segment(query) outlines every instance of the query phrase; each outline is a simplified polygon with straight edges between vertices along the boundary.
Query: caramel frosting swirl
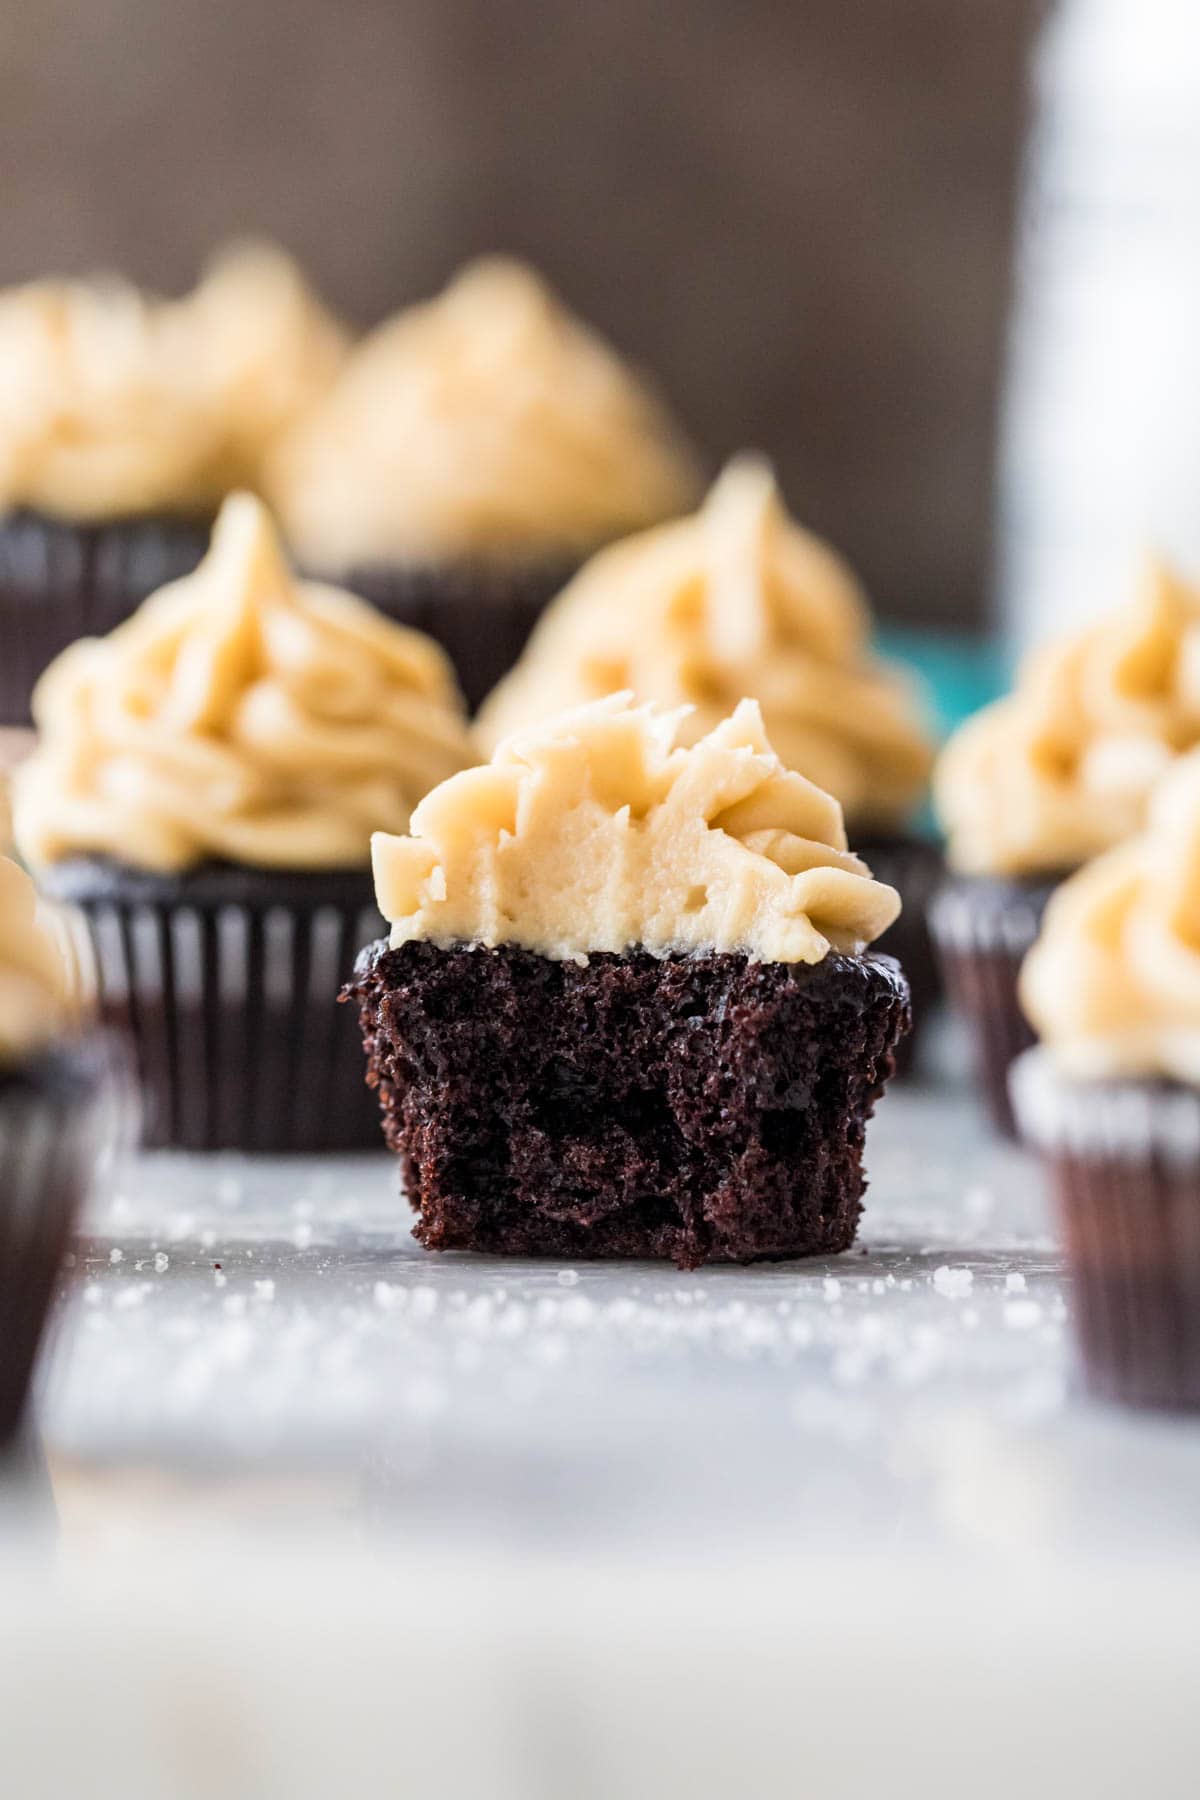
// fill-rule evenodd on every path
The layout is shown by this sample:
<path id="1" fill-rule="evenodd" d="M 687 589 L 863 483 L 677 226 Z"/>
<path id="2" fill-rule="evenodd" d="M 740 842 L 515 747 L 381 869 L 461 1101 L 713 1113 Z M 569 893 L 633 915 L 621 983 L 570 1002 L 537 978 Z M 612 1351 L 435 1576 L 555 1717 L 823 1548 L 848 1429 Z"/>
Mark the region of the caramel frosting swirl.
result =
<path id="1" fill-rule="evenodd" d="M 160 513 L 202 515 L 213 512 L 223 495 L 239 483 L 261 486 L 263 459 L 282 433 L 296 423 L 330 384 L 345 354 L 344 335 L 282 252 L 261 244 L 226 251 L 194 292 L 181 300 L 163 300 L 116 279 L 39 281 L 0 293 L 0 511 L 28 507 L 83 523 Z"/>
<path id="2" fill-rule="evenodd" d="M 420 634 L 392 623 L 351 594 L 292 579 L 262 503 L 243 493 L 225 501 L 207 558 L 193 574 L 162 589 L 106 639 L 79 641 L 50 666 L 33 695 L 40 747 L 16 775 L 16 841 L 29 862 L 42 865 L 78 854 L 101 854 L 149 871 L 176 871 L 213 857 L 250 865 L 307 869 L 366 864 L 373 829 L 405 830 L 412 807 L 428 789 L 473 758 L 450 666 L 438 647 Z"/>
<path id="3" fill-rule="evenodd" d="M 1040 937 L 1023 965 L 1020 984 L 1023 1006 L 1057 1064 L 1067 1073 L 1083 1077 L 1156 1076 L 1200 1084 L 1200 749 L 1179 759 L 1154 795 L 1145 832 L 1106 852 L 1062 884 L 1051 900 Z"/>
<path id="4" fill-rule="evenodd" d="M 427 796 L 413 815 L 411 837 L 375 836 L 373 852 L 377 897 L 395 946 L 414 938 L 485 945 L 519 944 L 553 959 L 583 959 L 596 952 L 701 950 L 744 953 L 754 960 L 816 963 L 832 949 L 858 954 L 899 915 L 899 898 L 848 851 L 840 806 L 810 781 L 786 769 L 768 743 L 757 704 L 748 700 L 690 748 L 675 744 L 682 716 L 634 704 L 624 693 L 573 711 L 500 743 L 489 764 L 454 776 Z"/>
<path id="5" fill-rule="evenodd" d="M 1159 561 L 1149 561 L 1134 602 L 1083 632 L 1037 651 L 1023 669 L 1014 692 L 967 721 L 945 747 L 935 777 L 935 798 L 949 841 L 950 860 L 963 871 L 1023 875 L 1071 869 L 1141 829 L 1152 789 L 1175 758 L 1200 740 L 1200 592 Z"/>
<path id="6" fill-rule="evenodd" d="M 541 621 L 521 661 L 487 701 L 478 719 L 482 740 L 491 744 L 520 725 L 628 686 L 642 700 L 693 708 L 682 729 L 690 741 L 709 731 L 745 693 L 758 698 L 772 742 L 786 766 L 800 770 L 838 799 L 853 826 L 901 824 L 913 810 L 927 779 L 933 752 L 913 694 L 902 677 L 870 657 L 870 617 L 862 590 L 840 557 L 786 516 L 769 464 L 748 455 L 729 464 L 698 513 L 602 550 L 567 587 Z"/>
<path id="7" fill-rule="evenodd" d="M 71 1023 L 74 1015 L 73 966 L 66 935 L 54 915 L 40 904 L 31 878 L 11 859 L 0 855 L 0 1064 L 9 1064 L 44 1047 Z"/>
<path id="8" fill-rule="evenodd" d="M 437 299 L 398 314 L 364 341 L 311 421 L 281 446 L 270 494 L 291 540 L 312 565 L 333 569 L 378 561 L 521 560 L 586 552 L 605 540 L 684 510 L 694 499 L 698 478 L 690 451 L 650 391 L 633 376 L 605 343 L 565 311 L 532 271 L 506 259 L 489 259 L 468 266 Z"/>

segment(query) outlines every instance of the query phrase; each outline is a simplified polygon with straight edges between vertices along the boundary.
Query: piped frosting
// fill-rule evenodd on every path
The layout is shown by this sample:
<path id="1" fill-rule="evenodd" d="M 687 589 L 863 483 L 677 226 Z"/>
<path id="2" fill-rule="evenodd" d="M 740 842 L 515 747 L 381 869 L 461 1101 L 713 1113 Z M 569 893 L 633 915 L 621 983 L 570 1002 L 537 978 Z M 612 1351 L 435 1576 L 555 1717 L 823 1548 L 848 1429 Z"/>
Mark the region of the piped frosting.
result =
<path id="1" fill-rule="evenodd" d="M 52 914 L 41 905 L 30 877 L 8 857 L 0 855 L 0 1065 L 8 1065 L 41 1050 L 67 1027 L 74 1016 L 73 965 L 65 934 Z"/>

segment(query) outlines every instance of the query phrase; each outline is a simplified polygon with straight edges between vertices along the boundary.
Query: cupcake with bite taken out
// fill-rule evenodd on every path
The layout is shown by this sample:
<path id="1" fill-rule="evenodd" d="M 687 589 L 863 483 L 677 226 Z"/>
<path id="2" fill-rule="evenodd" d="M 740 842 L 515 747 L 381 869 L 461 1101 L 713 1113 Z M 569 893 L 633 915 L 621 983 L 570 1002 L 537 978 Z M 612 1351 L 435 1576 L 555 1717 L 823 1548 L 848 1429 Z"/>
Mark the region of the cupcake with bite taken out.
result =
<path id="1" fill-rule="evenodd" d="M 431 633 L 449 652 L 472 707 L 515 660 L 541 607 L 583 559 L 604 542 L 687 509 L 699 490 L 696 464 L 690 449 L 650 388 L 596 334 L 570 315 L 532 271 L 513 261 L 494 257 L 470 265 L 435 299 L 400 313 L 362 341 L 322 404 L 278 447 L 269 494 L 302 563 L 362 593 L 393 616 Z"/>
<path id="2" fill-rule="evenodd" d="M 39 901 L 29 876 L 6 856 L 0 856 L 0 1447 L 13 1436 L 24 1410 L 37 1355 L 49 1316 L 55 1283 L 92 1169 L 112 1144 L 117 1115 L 112 1067 L 99 1044 L 80 1031 L 80 999 L 65 925 Z"/>
<path id="3" fill-rule="evenodd" d="M 1051 1175 L 1065 1240 L 1086 1381 L 1096 1394 L 1137 1404 L 1200 1409 L 1200 750 L 1179 760 L 1153 796 L 1147 830 L 1093 861 L 1061 886 L 1049 903 L 1042 930 L 1020 973 L 1021 999 L 1042 1043 L 1024 1054 L 1010 1072 L 1021 1134 L 1043 1154 Z"/>
<path id="4" fill-rule="evenodd" d="M 935 993 L 933 958 L 925 927 L 925 902 L 941 875 L 941 855 L 913 826 L 933 760 L 932 739 L 913 690 L 901 673 L 871 655 L 868 602 L 850 569 L 832 550 L 788 518 L 768 464 L 746 455 L 730 463 L 696 514 L 629 538 L 599 553 L 551 605 L 517 666 L 479 712 L 478 733 L 485 746 L 554 713 L 629 687 L 641 700 L 691 708 L 680 728 L 685 743 L 704 736 L 746 694 L 758 700 L 772 745 L 786 766 L 801 771 L 840 802 L 852 845 L 903 896 L 904 911 L 881 947 L 899 958 L 912 987 L 918 1020 Z"/>
<path id="5" fill-rule="evenodd" d="M 1017 1000 L 1017 973 L 1037 934 L 1049 898 L 1067 873 L 1143 828 L 1152 789 L 1177 756 L 1200 741 L 1200 592 L 1159 562 L 1150 562 L 1132 604 L 1031 657 L 1013 693 L 970 719 L 944 748 L 935 776 L 935 801 L 945 831 L 951 874 L 930 915 L 949 990 L 972 1028 L 980 1079 L 998 1129 L 1013 1132 L 1006 1074 L 1012 1060 L 1034 1040 Z"/>
<path id="6" fill-rule="evenodd" d="M 864 1128 L 909 1020 L 907 988 L 897 963 L 868 949 L 897 917 L 900 899 L 848 851 L 839 804 L 774 754 L 752 701 L 689 746 L 676 741 L 682 719 L 615 695 L 505 739 L 488 765 L 451 777 L 419 805 L 408 836 L 377 835 L 374 846 L 375 890 L 391 936 L 363 953 L 347 993 L 359 1006 L 370 1071 L 426 1247 L 530 1256 L 667 1258 L 688 1269 L 712 1258 L 743 1261 L 841 1252 L 853 1241 L 861 1208 Z"/>
<path id="7" fill-rule="evenodd" d="M 117 279 L 40 281 L 0 293 L 0 639 L 6 650 L 0 673 L 0 725 L 27 725 L 33 683 L 52 657 L 77 637 L 109 631 L 152 591 L 196 565 L 221 498 L 234 486 L 262 487 L 264 462 L 279 436 L 291 431 L 328 386 L 346 354 L 345 335 L 281 251 L 248 244 L 223 253 L 193 292 L 181 300 L 160 299 Z"/>
<path id="8" fill-rule="evenodd" d="M 103 1012 L 133 1038 L 146 1105 L 148 1142 L 189 1148 L 324 1149 L 370 1144 L 379 1132 L 364 1101 L 354 1034 L 333 1002 L 358 947 L 378 929 L 368 863 L 373 830 L 404 831 L 412 808 L 427 790 L 473 759 L 461 704 L 444 654 L 424 637 L 387 621 L 354 596 L 292 578 L 262 503 L 244 493 L 227 499 L 200 568 L 159 592 L 108 637 L 76 643 L 49 668 L 34 695 L 39 747 L 16 776 L 14 813 L 18 845 L 46 892 L 83 910 L 92 931 Z"/>

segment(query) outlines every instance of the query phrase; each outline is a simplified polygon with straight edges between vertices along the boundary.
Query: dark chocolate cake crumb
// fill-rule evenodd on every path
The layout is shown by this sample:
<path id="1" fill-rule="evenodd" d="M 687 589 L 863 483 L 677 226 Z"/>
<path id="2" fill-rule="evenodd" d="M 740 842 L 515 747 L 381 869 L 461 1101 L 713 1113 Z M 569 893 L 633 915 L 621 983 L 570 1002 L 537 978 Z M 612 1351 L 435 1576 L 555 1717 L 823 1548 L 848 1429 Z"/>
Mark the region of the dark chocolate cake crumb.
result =
<path id="1" fill-rule="evenodd" d="M 656 1257 L 691 1269 L 710 1259 L 743 1261 L 838 1253 L 852 1244 L 861 1208 L 864 1126 L 893 1067 L 893 1050 L 910 1023 L 907 985 L 892 958 L 830 954 L 818 965 L 756 963 L 737 953 L 657 958 L 643 952 L 593 955 L 584 966 L 517 948 L 444 947 L 415 941 L 391 950 L 383 942 L 364 951 L 345 994 L 359 1003 L 371 1083 L 378 1089 L 388 1141 L 400 1156 L 425 1247 L 560 1258 Z"/>

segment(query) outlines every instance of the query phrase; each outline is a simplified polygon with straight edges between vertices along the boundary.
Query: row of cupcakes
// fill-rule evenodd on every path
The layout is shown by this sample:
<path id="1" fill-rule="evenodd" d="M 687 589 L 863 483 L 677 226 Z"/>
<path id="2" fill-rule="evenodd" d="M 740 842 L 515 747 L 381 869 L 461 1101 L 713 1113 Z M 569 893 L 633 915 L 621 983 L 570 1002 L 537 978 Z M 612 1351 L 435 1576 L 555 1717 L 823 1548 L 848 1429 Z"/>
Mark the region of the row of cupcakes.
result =
<path id="1" fill-rule="evenodd" d="M 35 676 L 70 640 L 111 630 L 152 590 L 196 565 L 221 498 L 242 487 L 268 499 L 301 566 L 369 597 L 392 617 L 427 631 L 447 648 L 469 701 L 476 704 L 517 655 L 541 606 L 591 551 L 621 535 L 687 510 L 701 491 L 697 459 L 651 386 L 564 308 L 530 269 L 496 258 L 468 266 L 435 300 L 408 308 L 356 343 L 279 250 L 252 244 L 221 255 L 189 296 L 167 301 L 119 281 L 39 281 L 0 296 L 0 638 L 11 646 L 0 682 L 0 723 L 24 723 Z"/>

